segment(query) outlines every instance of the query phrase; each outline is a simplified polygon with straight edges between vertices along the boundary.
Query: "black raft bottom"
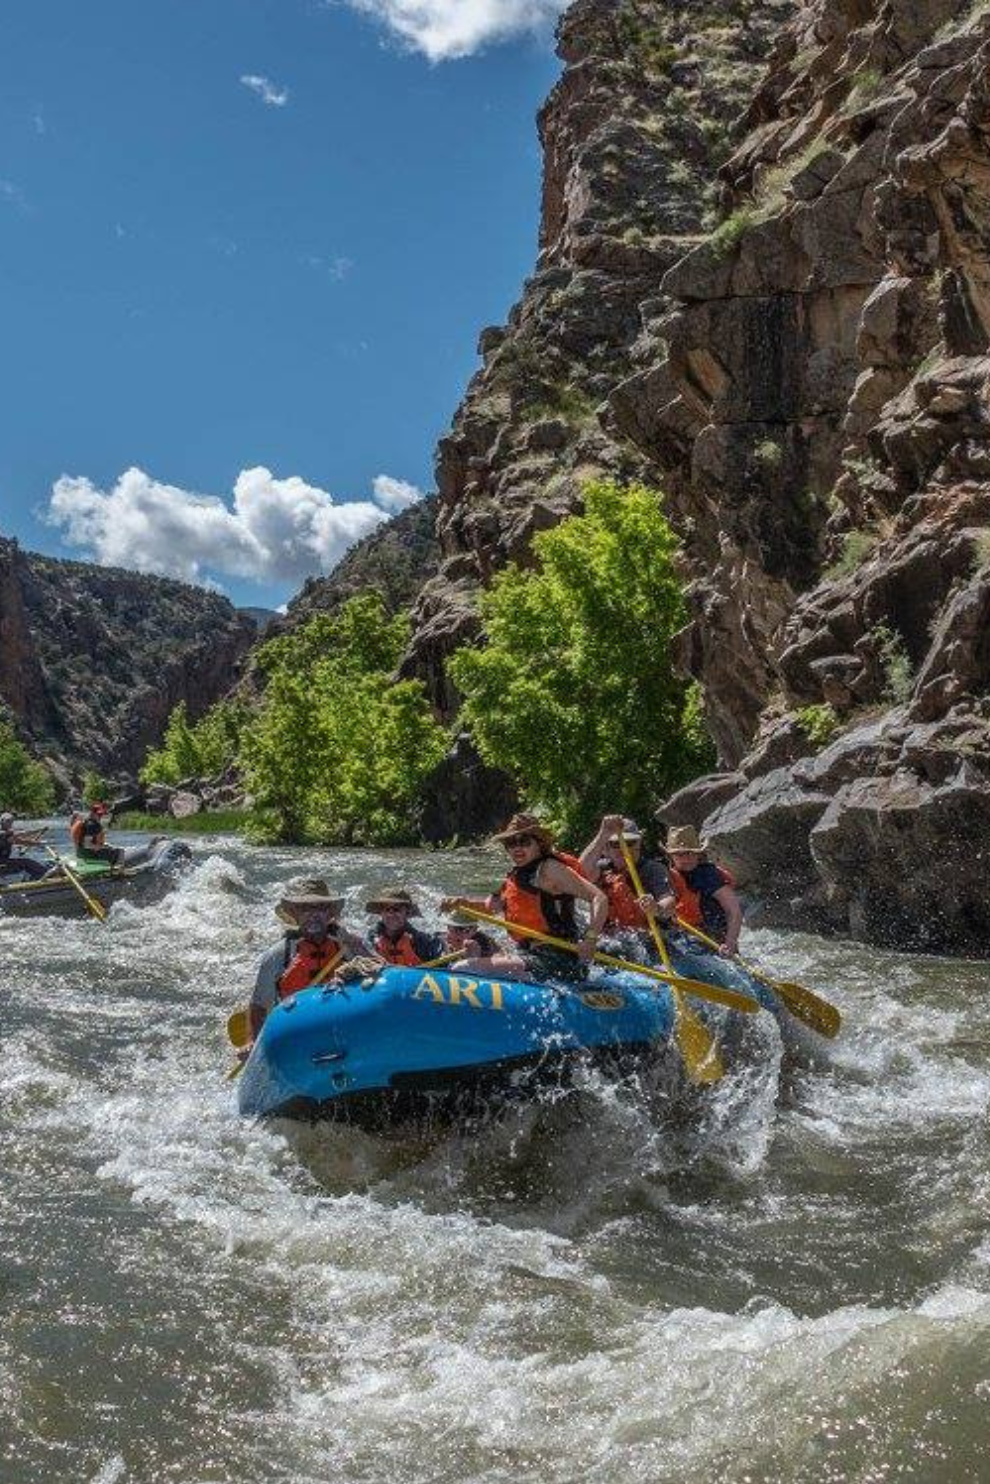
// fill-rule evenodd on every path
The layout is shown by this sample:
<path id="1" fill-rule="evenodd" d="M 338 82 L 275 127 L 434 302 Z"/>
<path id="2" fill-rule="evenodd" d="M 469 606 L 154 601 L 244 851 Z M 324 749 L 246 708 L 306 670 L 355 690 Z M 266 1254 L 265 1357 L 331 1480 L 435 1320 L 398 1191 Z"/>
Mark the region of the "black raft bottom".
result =
<path id="1" fill-rule="evenodd" d="M 497 1062 L 416 1073 L 394 1074 L 388 1088 L 336 1095 L 323 1101 L 301 1097 L 289 1099 L 267 1115 L 271 1118 L 313 1123 L 325 1121 L 344 1123 L 372 1132 L 407 1123 L 455 1123 L 493 1111 L 507 1101 L 536 1094 L 543 1088 L 567 1088 L 578 1068 L 594 1068 L 619 1077 L 639 1069 L 647 1058 L 652 1063 L 665 1052 L 652 1041 L 609 1047 L 556 1050 L 505 1059 Z"/>

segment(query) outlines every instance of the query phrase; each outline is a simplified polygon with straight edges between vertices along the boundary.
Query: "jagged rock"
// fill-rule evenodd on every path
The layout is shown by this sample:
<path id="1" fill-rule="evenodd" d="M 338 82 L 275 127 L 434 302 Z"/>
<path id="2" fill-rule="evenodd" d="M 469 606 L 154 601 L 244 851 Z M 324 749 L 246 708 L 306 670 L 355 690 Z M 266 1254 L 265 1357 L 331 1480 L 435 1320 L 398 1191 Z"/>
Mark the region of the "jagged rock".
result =
<path id="1" fill-rule="evenodd" d="M 518 807 L 518 796 L 510 779 L 503 773 L 484 764 L 479 757 L 469 736 L 465 733 L 458 736 L 451 751 L 426 784 L 424 808 L 420 825 L 422 837 L 427 844 L 440 844 L 479 838 L 500 828 Z"/>
<path id="2" fill-rule="evenodd" d="M 656 818 L 666 826 L 690 825 L 700 830 L 704 821 L 722 802 L 736 796 L 746 781 L 741 773 L 727 774 L 711 774 L 698 779 L 680 790 L 661 804 L 656 811 Z"/>
<path id="3" fill-rule="evenodd" d="M 180 787 L 172 795 L 169 801 L 168 811 L 174 818 L 187 818 L 202 812 L 204 801 L 200 794 Z"/>

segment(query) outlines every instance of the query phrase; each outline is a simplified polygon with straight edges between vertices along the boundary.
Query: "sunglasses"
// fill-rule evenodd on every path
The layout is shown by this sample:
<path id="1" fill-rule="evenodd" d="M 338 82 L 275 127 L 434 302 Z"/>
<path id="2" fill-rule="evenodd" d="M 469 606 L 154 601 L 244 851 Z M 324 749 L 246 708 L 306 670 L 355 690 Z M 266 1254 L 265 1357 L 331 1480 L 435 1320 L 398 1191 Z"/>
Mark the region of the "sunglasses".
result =
<path id="1" fill-rule="evenodd" d="M 530 834 L 520 834 L 522 835 L 513 836 L 504 840 L 504 847 L 508 850 L 518 847 L 537 843 L 536 837 Z"/>

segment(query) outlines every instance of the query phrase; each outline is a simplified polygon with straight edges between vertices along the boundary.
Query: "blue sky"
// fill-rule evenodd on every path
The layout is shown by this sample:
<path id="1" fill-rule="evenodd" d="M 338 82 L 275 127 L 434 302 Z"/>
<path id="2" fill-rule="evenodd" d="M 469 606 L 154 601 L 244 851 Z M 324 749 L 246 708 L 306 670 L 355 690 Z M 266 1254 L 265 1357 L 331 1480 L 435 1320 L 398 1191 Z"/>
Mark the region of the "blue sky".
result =
<path id="1" fill-rule="evenodd" d="M 217 583 L 238 602 L 278 604 L 377 520 L 431 486 L 433 449 L 475 368 L 478 330 L 502 319 L 534 264 L 540 164 L 533 114 L 558 73 L 549 27 L 560 0 L 36 0 L 5 0 L 0 36 L 0 527 L 31 549 L 103 559 Z"/>

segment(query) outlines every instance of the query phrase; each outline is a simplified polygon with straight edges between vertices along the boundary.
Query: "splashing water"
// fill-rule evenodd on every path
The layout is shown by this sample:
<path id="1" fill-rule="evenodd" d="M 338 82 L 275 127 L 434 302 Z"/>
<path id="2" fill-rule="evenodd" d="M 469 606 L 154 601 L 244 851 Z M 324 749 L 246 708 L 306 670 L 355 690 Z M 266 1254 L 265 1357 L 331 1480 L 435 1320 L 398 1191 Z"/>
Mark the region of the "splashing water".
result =
<path id="1" fill-rule="evenodd" d="M 397 878 L 419 883 L 428 914 L 445 892 L 489 886 L 498 867 L 486 853 L 306 853 L 198 841 L 196 868 L 158 908 L 117 905 L 106 928 L 85 920 L 0 921 L 3 1025 L 0 1215 L 0 1478 L 7 1484 L 69 1479 L 94 1484 L 445 1481 L 649 1484 L 759 1481 L 988 1480 L 984 1422 L 990 1390 L 988 965 L 917 959 L 764 932 L 749 935 L 749 952 L 840 1004 L 847 1027 L 827 1062 L 782 1086 L 777 1028 L 763 1015 L 740 1067 L 712 1092 L 679 1103 L 661 1072 L 615 1082 L 587 1070 L 576 1086 L 444 1135 L 383 1138 L 343 1128 L 254 1127 L 237 1119 L 223 1023 L 245 994 L 254 957 L 277 932 L 271 912 L 280 881 L 305 869 L 347 889 L 347 920 L 360 925 L 366 891 Z"/>

